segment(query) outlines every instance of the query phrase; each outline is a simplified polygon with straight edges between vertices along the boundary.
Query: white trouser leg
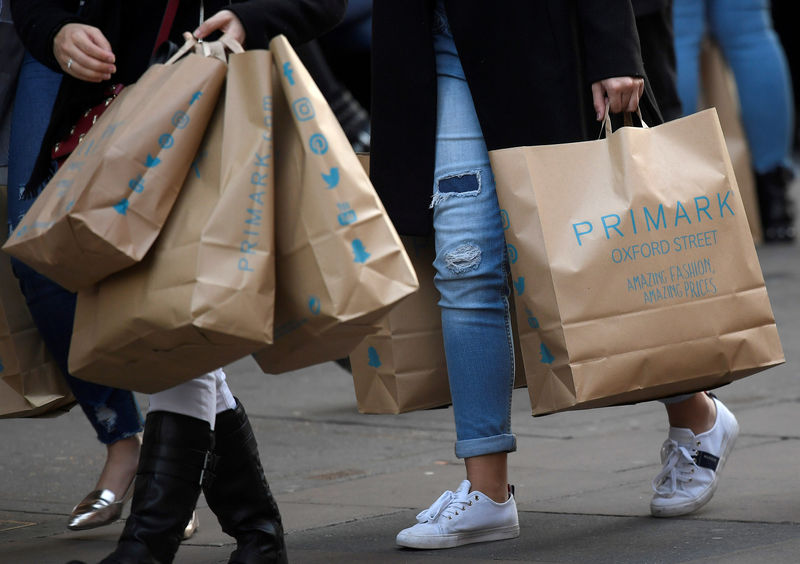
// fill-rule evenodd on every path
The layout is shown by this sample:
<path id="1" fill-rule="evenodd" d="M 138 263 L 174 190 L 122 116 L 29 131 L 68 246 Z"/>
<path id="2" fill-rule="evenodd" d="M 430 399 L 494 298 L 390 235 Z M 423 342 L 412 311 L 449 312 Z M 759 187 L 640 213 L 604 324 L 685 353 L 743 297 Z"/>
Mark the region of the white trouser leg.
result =
<path id="1" fill-rule="evenodd" d="M 163 411 L 182 414 L 207 421 L 213 431 L 216 413 L 230 409 L 234 409 L 236 405 L 235 400 L 227 384 L 225 372 L 220 368 L 196 378 L 149 396 L 149 412 L 158 411 Z"/>
<path id="2" fill-rule="evenodd" d="M 231 409 L 235 409 L 236 405 L 235 399 L 227 384 L 225 372 L 221 369 L 217 369 L 213 373 L 216 377 L 216 414 Z"/>

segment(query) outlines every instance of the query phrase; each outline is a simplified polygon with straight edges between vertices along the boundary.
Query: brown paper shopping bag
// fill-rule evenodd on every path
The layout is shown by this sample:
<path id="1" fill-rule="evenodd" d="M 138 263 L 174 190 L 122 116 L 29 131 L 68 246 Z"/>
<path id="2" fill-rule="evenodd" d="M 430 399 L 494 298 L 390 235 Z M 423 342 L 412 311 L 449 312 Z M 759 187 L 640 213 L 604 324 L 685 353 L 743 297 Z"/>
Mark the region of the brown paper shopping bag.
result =
<path id="1" fill-rule="evenodd" d="M 76 149 L 59 169 L 10 237 L 3 249 L 69 290 L 76 291 L 140 260 L 152 245 L 174 203 L 215 105 L 225 74 L 225 64 L 214 58 L 190 54 L 174 62 L 152 65 L 135 84 L 124 89 L 93 126 Z"/>
<path id="2" fill-rule="evenodd" d="M 451 401 L 441 323 L 441 312 L 438 304 L 439 294 L 434 285 L 434 266 L 435 251 L 432 237 L 402 236 L 402 240 L 419 279 L 419 290 L 401 301 L 382 318 L 377 332 L 366 337 L 350 354 L 350 360 L 358 409 L 361 413 L 394 414 L 449 405 Z M 526 383 L 517 336 L 516 321 L 512 308 L 512 325 L 515 338 L 515 387 L 524 387 Z"/>
<path id="3" fill-rule="evenodd" d="M 714 107 L 717 111 L 723 132 L 752 235 L 755 243 L 761 243 L 762 235 L 755 180 L 749 148 L 741 121 L 740 108 L 737 89 L 732 73 L 719 48 L 712 40 L 705 40 L 703 44 L 701 54 L 701 78 L 702 92 L 706 107 Z"/>
<path id="4" fill-rule="evenodd" d="M 261 367 L 267 373 L 279 373 L 346 356 L 368 334 L 377 330 L 376 323 L 391 306 L 417 289 L 417 279 L 400 240 L 367 176 L 329 106 L 285 38 L 279 35 L 269 44 L 282 87 L 275 87 L 276 177 L 276 292 L 275 343 L 253 355 Z"/>
<path id="5" fill-rule="evenodd" d="M 448 405 L 451 401 L 441 327 L 441 315 L 437 304 L 439 297 L 433 283 L 433 262 L 435 255 L 432 237 L 401 237 L 417 274 L 419 290 L 401 301 L 380 320 L 378 332 L 367 336 L 349 355 L 358 409 L 362 413 L 397 413 Z"/>
<path id="6" fill-rule="evenodd" d="M 107 278 L 94 287 L 79 292 L 70 357 L 70 371 L 78 378 L 149 393 L 163 390 L 252 353 L 272 340 L 274 296 L 273 174 L 270 55 L 265 49 L 231 55 L 224 97 L 216 111 L 175 207 L 150 254 L 139 264 Z"/>
<path id="7" fill-rule="evenodd" d="M 17 281 L 12 272 L 9 257 L 0 252 L 0 417 L 28 417 L 66 412 L 75 401 L 60 370 L 54 360 L 50 357 L 29 313 Z M 0 188 L 0 226 L 6 227 L 6 186 Z M 0 243 L 5 239 L 6 230 L 0 231 Z"/>
<path id="8" fill-rule="evenodd" d="M 549 146 L 512 148 L 489 153 L 507 226 L 506 236 L 515 284 L 518 315 L 530 321 L 521 325 L 521 343 L 534 414 L 642 401 L 716 387 L 785 361 L 757 256 L 716 112 L 712 109 L 649 129 L 625 127 L 597 141 Z"/>

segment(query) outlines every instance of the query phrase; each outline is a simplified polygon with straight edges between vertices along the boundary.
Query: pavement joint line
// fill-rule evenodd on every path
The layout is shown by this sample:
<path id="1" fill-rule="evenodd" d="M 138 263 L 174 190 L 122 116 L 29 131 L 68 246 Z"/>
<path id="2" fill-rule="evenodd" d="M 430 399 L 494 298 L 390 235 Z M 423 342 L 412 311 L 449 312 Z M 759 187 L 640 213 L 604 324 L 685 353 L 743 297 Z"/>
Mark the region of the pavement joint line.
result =
<path id="1" fill-rule="evenodd" d="M 755 524 L 766 525 L 777 525 L 800 526 L 800 521 L 772 521 L 756 520 L 736 519 L 704 518 L 695 514 L 691 514 L 675 517 L 655 517 L 649 514 L 642 513 L 637 515 L 623 514 L 599 513 L 534 510 L 526 510 L 518 509 L 519 513 L 549 515 L 579 516 L 588 517 L 607 517 L 625 519 L 646 519 L 655 522 L 694 521 L 701 521 L 706 524 L 720 523 L 721 524 L 733 523 L 749 525 Z"/>
<path id="2" fill-rule="evenodd" d="M 315 423 L 337 425 L 363 427 L 376 428 L 414 430 L 428 432 L 426 431 L 438 432 L 442 431 L 451 432 L 450 428 L 432 426 L 427 428 L 423 428 L 419 426 L 407 425 L 400 425 L 376 424 L 357 421 L 338 420 L 298 417 L 300 416 L 264 415 L 257 414 L 253 415 L 248 413 L 248 417 L 252 420 L 266 420 L 289 421 L 307 423 Z M 363 415 L 366 420 L 370 415 L 353 413 L 347 415 Z M 394 414 L 384 414 L 388 416 Z"/>
<path id="3" fill-rule="evenodd" d="M 399 514 L 408 511 L 414 511 L 414 509 L 398 509 L 398 510 L 382 513 L 374 514 L 367 517 L 353 517 L 339 522 L 331 523 L 327 523 L 323 525 L 301 529 L 294 529 L 290 531 L 286 531 L 285 534 L 287 537 L 293 534 L 296 534 L 313 531 L 319 531 L 324 529 L 331 528 L 356 522 L 360 521 L 386 517 Z"/>
<path id="4" fill-rule="evenodd" d="M 38 511 L 30 510 L 24 510 L 8 508 L 0 508 L 0 513 L 6 513 L 39 515 L 59 516 L 63 516 L 65 517 L 70 515 L 70 513 L 61 513 L 50 511 L 42 510 Z"/>
<path id="5" fill-rule="evenodd" d="M 772 439 L 771 444 L 787 441 L 793 441 L 800 440 L 800 435 L 796 436 L 786 435 L 781 435 L 779 436 L 766 434 L 754 433 L 744 433 L 740 432 L 739 437 L 747 437 L 754 438 L 763 439 L 767 440 Z M 751 446 L 757 446 L 756 444 Z M 743 448 L 749 448 L 748 446 Z"/>
<path id="6" fill-rule="evenodd" d="M 440 433 L 438 432 L 454 433 L 454 428 L 434 427 L 430 427 L 424 428 L 419 426 L 409 425 L 374 424 L 371 422 L 345 421 L 325 419 L 307 418 L 292 416 L 248 414 L 248 416 L 251 420 L 255 420 L 259 419 L 263 420 L 286 421 L 309 423 L 313 423 L 359 427 L 378 428 L 391 430 L 393 429 L 412 430 L 421 432 Z M 559 440 L 572 440 L 577 437 L 573 435 L 562 436 L 536 433 L 530 433 L 514 431 L 515 435 L 530 438 L 552 439 Z M 367 418 L 367 414 L 363 414 Z"/>

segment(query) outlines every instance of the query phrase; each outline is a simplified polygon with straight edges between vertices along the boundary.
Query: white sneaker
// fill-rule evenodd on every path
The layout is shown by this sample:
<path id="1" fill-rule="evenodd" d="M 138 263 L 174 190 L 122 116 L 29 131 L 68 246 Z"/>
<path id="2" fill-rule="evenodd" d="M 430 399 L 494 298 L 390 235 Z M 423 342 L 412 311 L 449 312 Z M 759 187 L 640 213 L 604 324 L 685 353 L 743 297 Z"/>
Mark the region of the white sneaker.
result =
<path id="1" fill-rule="evenodd" d="M 503 503 L 497 503 L 479 491 L 470 492 L 471 484 L 468 480 L 464 480 L 455 492 L 445 491 L 434 504 L 417 515 L 417 524 L 400 532 L 395 539 L 398 545 L 411 548 L 428 549 L 437 549 L 454 547 L 466 544 L 514 538 L 519 536 L 518 516 L 512 488 L 509 494 L 509 499 Z"/>
<path id="2" fill-rule="evenodd" d="M 670 517 L 691 513 L 706 504 L 712 497 L 717 487 L 719 475 L 738 435 L 739 426 L 735 417 L 716 397 L 711 396 L 716 406 L 717 414 L 715 424 L 709 431 L 696 435 L 690 429 L 670 427 L 668 439 L 664 443 L 661 450 L 662 471 L 654 478 L 652 486 L 655 492 L 650 505 L 652 515 L 656 517 Z"/>

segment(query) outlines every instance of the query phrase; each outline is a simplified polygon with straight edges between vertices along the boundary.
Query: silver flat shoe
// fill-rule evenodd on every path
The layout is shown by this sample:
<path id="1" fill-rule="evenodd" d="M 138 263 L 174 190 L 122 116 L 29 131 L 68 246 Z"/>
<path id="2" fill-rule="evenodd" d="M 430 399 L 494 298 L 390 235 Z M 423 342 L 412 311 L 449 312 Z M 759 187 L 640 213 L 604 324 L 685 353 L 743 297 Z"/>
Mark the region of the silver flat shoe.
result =
<path id="1" fill-rule="evenodd" d="M 124 505 L 131 496 L 133 489 L 133 483 L 126 493 L 118 502 L 114 493 L 109 490 L 96 490 L 87 495 L 73 510 L 69 518 L 67 528 L 71 530 L 86 530 L 104 526 L 112 523 L 120 518 Z"/>
<path id="2" fill-rule="evenodd" d="M 195 533 L 199 527 L 199 519 L 195 509 L 192 514 L 192 516 L 184 531 L 182 539 L 187 540 L 191 538 Z"/>

